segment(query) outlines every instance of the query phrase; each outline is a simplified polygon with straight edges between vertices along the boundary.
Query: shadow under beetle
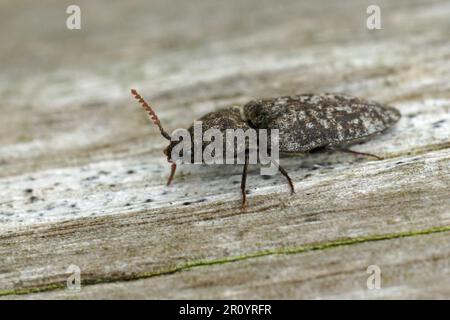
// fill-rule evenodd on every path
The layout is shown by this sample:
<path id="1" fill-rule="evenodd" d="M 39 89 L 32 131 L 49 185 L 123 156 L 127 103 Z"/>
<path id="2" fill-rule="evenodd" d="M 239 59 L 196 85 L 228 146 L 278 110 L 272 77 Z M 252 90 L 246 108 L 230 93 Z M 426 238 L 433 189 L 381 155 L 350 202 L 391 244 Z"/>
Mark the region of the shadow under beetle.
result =
<path id="1" fill-rule="evenodd" d="M 372 154 L 358 152 L 348 149 L 350 145 L 368 140 L 372 137 L 385 131 L 391 127 L 400 119 L 401 115 L 397 109 L 379 103 L 341 94 L 325 93 L 321 94 L 305 94 L 257 100 L 253 100 L 244 105 L 243 110 L 235 107 L 226 108 L 209 113 L 199 119 L 203 124 L 203 131 L 213 128 L 219 129 L 225 136 L 225 129 L 279 129 L 279 151 L 283 154 L 291 154 L 302 153 L 321 148 L 374 157 L 380 160 L 381 158 Z M 171 142 L 164 152 L 171 164 L 171 170 L 167 185 L 172 182 L 176 169 L 176 164 L 171 158 L 171 150 L 179 141 L 171 141 L 171 137 L 163 128 L 155 112 L 136 90 L 132 89 L 131 93 L 149 114 L 152 120 L 158 127 L 163 137 Z M 248 163 L 248 153 L 246 153 L 241 182 L 242 208 L 246 207 L 246 182 Z M 294 193 L 294 186 L 290 177 L 284 168 L 277 164 L 279 172 L 287 179 L 291 193 Z M 188 130 L 193 140 L 192 125 Z"/>

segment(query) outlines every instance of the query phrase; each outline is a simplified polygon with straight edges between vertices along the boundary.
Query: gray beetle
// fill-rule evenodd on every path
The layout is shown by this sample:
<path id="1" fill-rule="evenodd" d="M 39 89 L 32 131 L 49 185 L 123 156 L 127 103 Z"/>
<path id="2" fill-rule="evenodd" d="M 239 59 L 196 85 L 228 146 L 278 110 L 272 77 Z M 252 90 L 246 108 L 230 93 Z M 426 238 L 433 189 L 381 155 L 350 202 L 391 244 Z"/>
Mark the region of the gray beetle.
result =
<path id="1" fill-rule="evenodd" d="M 358 152 L 348 149 L 348 146 L 365 141 L 378 134 L 382 133 L 391 127 L 400 119 L 401 115 L 397 109 L 379 103 L 341 94 L 323 93 L 325 94 L 305 94 L 257 100 L 253 100 L 244 105 L 243 110 L 235 107 L 226 108 L 206 114 L 198 120 L 203 122 L 203 131 L 213 128 L 219 129 L 223 133 L 228 129 L 279 129 L 279 151 L 283 154 L 305 153 L 317 149 L 326 149 L 352 153 L 358 155 L 370 156 L 378 159 L 382 158 L 372 154 Z M 153 121 L 158 127 L 163 137 L 171 142 L 164 152 L 171 164 L 171 172 L 167 184 L 170 185 L 176 170 L 176 163 L 171 160 L 171 150 L 179 141 L 171 141 L 171 137 L 163 128 L 155 112 L 136 90 L 132 89 L 131 93 L 148 113 Z M 241 180 L 242 208 L 246 206 L 246 183 L 248 160 L 246 156 Z M 291 193 L 294 193 L 294 187 L 291 179 L 285 169 L 278 165 L 279 172 L 287 178 Z M 193 140 L 193 125 L 188 130 Z"/>

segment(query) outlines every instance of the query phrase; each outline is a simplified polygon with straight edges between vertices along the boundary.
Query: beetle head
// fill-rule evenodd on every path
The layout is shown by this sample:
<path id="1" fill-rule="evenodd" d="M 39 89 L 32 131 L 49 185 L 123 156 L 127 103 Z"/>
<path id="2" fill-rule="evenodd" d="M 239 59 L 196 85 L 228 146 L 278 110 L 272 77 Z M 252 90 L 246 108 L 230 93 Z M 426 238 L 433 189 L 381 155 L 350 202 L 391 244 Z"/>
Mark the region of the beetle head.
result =
<path id="1" fill-rule="evenodd" d="M 154 124 L 158 127 L 160 131 L 162 136 L 168 140 L 171 141 L 171 137 L 164 129 L 161 124 L 159 119 L 156 114 L 152 108 L 142 97 L 135 89 L 131 89 L 131 93 L 144 109 L 149 113 L 150 117 Z M 171 172 L 167 184 L 168 186 L 172 180 L 176 170 L 176 163 L 172 161 L 171 157 L 171 153 L 173 146 L 173 142 L 170 142 L 169 146 L 164 149 L 163 152 L 167 157 L 168 162 L 171 163 Z"/>

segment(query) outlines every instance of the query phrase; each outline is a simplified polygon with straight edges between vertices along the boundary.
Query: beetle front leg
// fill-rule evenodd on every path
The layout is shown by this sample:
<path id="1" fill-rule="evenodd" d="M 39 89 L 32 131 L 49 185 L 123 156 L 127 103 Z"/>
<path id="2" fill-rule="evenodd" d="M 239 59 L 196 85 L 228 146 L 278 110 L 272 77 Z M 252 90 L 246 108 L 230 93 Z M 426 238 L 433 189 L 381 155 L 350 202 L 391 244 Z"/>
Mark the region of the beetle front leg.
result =
<path id="1" fill-rule="evenodd" d="M 175 162 L 171 163 L 171 171 L 167 182 L 167 186 L 169 186 L 171 183 L 173 179 L 176 169 L 176 167 L 177 167 Z"/>

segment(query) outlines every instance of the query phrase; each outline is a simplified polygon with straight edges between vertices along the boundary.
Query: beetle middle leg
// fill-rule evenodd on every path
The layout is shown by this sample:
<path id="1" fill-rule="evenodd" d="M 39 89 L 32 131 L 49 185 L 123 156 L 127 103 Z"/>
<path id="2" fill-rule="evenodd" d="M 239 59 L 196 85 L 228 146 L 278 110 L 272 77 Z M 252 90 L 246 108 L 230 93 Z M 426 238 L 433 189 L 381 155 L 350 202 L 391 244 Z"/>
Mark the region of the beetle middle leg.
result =
<path id="1" fill-rule="evenodd" d="M 327 150 L 344 152 L 345 153 L 350 153 L 356 155 L 366 156 L 375 158 L 378 160 L 383 160 L 383 157 L 378 156 L 373 154 L 360 152 L 344 148 L 339 147 L 335 147 L 327 146 L 326 148 Z"/>
<path id="2" fill-rule="evenodd" d="M 279 172 L 284 176 L 285 176 L 288 182 L 290 189 L 291 194 L 295 193 L 294 186 L 292 181 L 286 170 L 278 164 L 276 164 L 278 167 Z"/>

